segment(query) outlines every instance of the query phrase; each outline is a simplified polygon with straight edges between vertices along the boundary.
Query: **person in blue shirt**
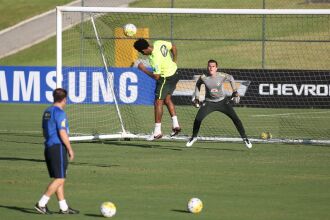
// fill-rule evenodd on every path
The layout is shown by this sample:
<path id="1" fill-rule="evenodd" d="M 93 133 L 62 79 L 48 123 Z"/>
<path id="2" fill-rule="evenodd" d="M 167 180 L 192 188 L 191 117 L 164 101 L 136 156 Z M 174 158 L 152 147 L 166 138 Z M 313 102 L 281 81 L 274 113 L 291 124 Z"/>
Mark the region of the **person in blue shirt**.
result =
<path id="1" fill-rule="evenodd" d="M 66 114 L 64 110 L 67 100 L 67 90 L 60 88 L 56 88 L 53 92 L 54 103 L 43 112 L 42 123 L 43 135 L 45 139 L 44 146 L 44 154 L 49 176 L 54 179 L 49 184 L 44 194 L 39 201 L 36 203 L 35 208 L 39 213 L 46 214 L 52 214 L 47 207 L 47 204 L 51 196 L 55 193 L 58 200 L 60 209 L 59 214 L 78 214 L 80 211 L 70 208 L 66 202 L 64 195 L 64 186 L 66 175 L 66 171 L 68 167 L 68 155 L 71 162 L 74 158 L 74 152 L 71 146 L 68 135 L 69 129 Z"/>

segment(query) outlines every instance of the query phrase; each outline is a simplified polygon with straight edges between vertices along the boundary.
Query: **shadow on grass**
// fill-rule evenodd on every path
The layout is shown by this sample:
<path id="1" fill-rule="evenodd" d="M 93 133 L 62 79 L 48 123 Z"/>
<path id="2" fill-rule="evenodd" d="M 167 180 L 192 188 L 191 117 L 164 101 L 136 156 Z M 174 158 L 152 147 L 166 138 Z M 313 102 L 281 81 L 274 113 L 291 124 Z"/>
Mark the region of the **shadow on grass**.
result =
<path id="1" fill-rule="evenodd" d="M 136 147 L 155 149 L 173 150 L 175 151 L 196 150 L 205 150 L 224 151 L 241 152 L 248 151 L 246 150 L 243 144 L 241 149 L 229 148 L 216 148 L 208 147 L 207 148 L 207 142 L 202 142 L 197 144 L 197 146 L 190 147 L 186 147 L 185 144 L 187 143 L 183 142 L 181 146 L 177 146 L 179 142 L 175 142 L 175 144 L 170 144 L 174 142 L 168 141 L 146 141 L 143 143 L 135 143 L 137 142 L 130 143 L 130 141 L 104 141 L 103 144 L 109 144 L 117 146 Z M 206 146 L 206 147 L 200 147 L 201 143 Z"/>
<path id="2" fill-rule="evenodd" d="M 41 133 L 26 133 L 8 132 L 0 132 L 0 138 L 2 142 L 11 143 L 16 143 L 21 144 L 19 143 L 28 144 L 43 144 L 43 137 Z"/>
<path id="3" fill-rule="evenodd" d="M 184 213 L 189 213 L 190 215 L 190 212 L 186 210 L 178 209 L 172 209 L 171 211 L 175 212 Z"/>
<path id="4" fill-rule="evenodd" d="M 8 206 L 0 205 L 0 208 L 4 208 L 12 210 L 19 211 L 24 213 L 35 214 L 41 214 L 39 213 L 33 208 L 28 208 L 13 206 Z"/>
<path id="5" fill-rule="evenodd" d="M 26 158 L 10 157 L 0 157 L 0 162 L 1 160 L 12 161 L 22 161 L 37 162 L 45 162 L 45 160 L 41 159 Z"/>
<path id="6" fill-rule="evenodd" d="M 40 163 L 40 162 L 44 163 L 46 161 L 42 159 L 25 158 L 11 157 L 0 157 L 0 161 L 23 161 L 36 162 Z M 92 166 L 104 168 L 120 166 L 121 165 L 113 164 L 94 164 L 82 162 L 70 162 L 70 167 L 71 165 L 76 166 Z"/>
<path id="7" fill-rule="evenodd" d="M 104 141 L 103 144 L 111 144 L 117 146 L 134 147 L 146 148 L 155 149 L 173 150 L 178 151 L 182 151 L 183 149 L 183 148 L 172 146 L 167 146 L 160 144 L 163 143 L 167 143 L 165 142 L 161 142 L 157 143 L 157 141 L 146 141 L 143 143 L 139 143 L 127 141 Z"/>
<path id="8" fill-rule="evenodd" d="M 100 214 L 91 214 L 87 213 L 89 214 L 85 214 L 85 216 L 94 217 L 99 217 L 104 218 L 104 216 Z"/>
<path id="9" fill-rule="evenodd" d="M 92 166 L 104 168 L 115 167 L 121 166 L 117 164 L 94 164 L 82 162 L 70 162 L 70 165 L 77 166 Z"/>
<path id="10" fill-rule="evenodd" d="M 225 148 L 216 148 L 200 147 L 196 147 L 196 149 L 199 149 L 212 150 L 228 151 L 239 152 L 247 151 L 247 149 L 244 149 L 242 146 L 242 149 Z"/>

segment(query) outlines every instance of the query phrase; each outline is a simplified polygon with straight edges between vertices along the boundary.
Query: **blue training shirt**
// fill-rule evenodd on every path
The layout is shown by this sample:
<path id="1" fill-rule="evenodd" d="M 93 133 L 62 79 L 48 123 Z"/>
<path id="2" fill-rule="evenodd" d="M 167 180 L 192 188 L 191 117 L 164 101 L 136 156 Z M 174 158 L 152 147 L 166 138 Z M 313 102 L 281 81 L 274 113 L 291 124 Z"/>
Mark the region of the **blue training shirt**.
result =
<path id="1" fill-rule="evenodd" d="M 66 129 L 66 132 L 69 133 L 69 129 L 66 114 L 62 109 L 56 106 L 50 106 L 44 111 L 42 120 L 42 124 L 43 132 L 45 140 L 45 147 L 49 147 L 56 144 L 62 144 L 62 142 L 60 138 L 59 131 L 62 129 Z"/>

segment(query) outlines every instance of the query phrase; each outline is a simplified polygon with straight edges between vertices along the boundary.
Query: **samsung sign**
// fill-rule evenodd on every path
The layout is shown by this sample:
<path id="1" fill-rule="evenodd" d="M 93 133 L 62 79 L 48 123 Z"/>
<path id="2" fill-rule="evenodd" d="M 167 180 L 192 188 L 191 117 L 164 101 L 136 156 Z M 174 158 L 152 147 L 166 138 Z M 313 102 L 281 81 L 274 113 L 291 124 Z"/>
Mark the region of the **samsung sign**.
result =
<path id="1" fill-rule="evenodd" d="M 259 94 L 268 96 L 269 95 L 276 95 L 281 96 L 279 95 L 288 96 L 330 96 L 330 85 L 326 84 L 321 84 L 317 85 L 313 84 L 304 84 L 300 85 L 294 84 L 267 84 L 261 83 L 263 84 L 259 84 Z"/>
<path id="2" fill-rule="evenodd" d="M 83 67 L 79 68 L 64 68 L 63 77 L 63 87 L 68 90 L 69 103 L 84 103 L 107 104 L 114 103 L 115 99 L 120 104 L 135 104 L 152 105 L 154 100 L 155 81 L 135 68 L 110 68 L 110 75 L 106 74 L 103 68 Z M 56 72 L 55 67 L 0 67 L 0 101 L 11 103 L 53 103 L 52 92 L 56 87 Z M 114 91 L 115 97 L 114 96 L 112 91 Z"/>
<path id="3" fill-rule="evenodd" d="M 244 106 L 262 108 L 329 108 L 330 104 L 330 71 L 300 70 L 224 69 L 220 71 L 226 72 L 234 76 L 239 92 L 242 97 L 240 104 L 235 106 Z M 63 69 L 63 88 L 68 89 L 68 103 L 113 104 L 116 100 L 118 104 L 138 105 L 153 105 L 154 99 L 155 81 L 145 74 L 136 68 L 109 68 L 110 75 L 107 75 L 104 68 L 96 67 L 67 67 Z M 0 103 L 25 103 L 48 104 L 53 102 L 52 92 L 56 87 L 56 71 L 55 67 L 0 67 Z M 178 69 L 180 80 L 173 95 L 173 100 L 176 105 L 191 105 L 191 97 L 193 93 L 196 80 L 196 76 L 206 72 L 206 69 Z M 227 90 L 230 96 L 231 91 Z"/>

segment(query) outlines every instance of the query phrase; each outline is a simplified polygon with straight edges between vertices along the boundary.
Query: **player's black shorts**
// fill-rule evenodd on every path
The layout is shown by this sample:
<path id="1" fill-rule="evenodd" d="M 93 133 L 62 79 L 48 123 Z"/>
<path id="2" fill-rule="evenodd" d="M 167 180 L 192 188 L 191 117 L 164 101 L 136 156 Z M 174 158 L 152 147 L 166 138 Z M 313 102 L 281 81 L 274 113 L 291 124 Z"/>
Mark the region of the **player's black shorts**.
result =
<path id="1" fill-rule="evenodd" d="M 165 99 L 168 94 L 172 95 L 176 87 L 177 82 L 179 81 L 179 77 L 177 73 L 175 73 L 175 74 L 169 77 L 161 77 L 159 78 L 161 79 L 157 80 L 155 96 L 156 99 Z"/>
<path id="2" fill-rule="evenodd" d="M 49 175 L 52 178 L 66 178 L 66 172 L 68 165 L 68 160 L 66 147 L 60 144 L 50 146 L 46 147 L 44 153 L 47 166 Z"/>

